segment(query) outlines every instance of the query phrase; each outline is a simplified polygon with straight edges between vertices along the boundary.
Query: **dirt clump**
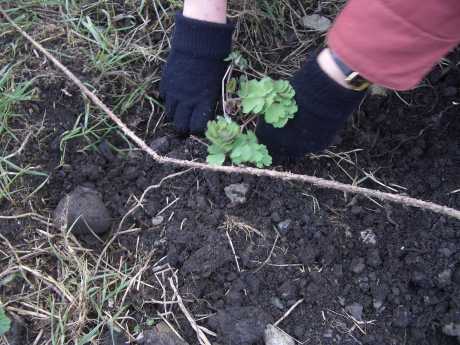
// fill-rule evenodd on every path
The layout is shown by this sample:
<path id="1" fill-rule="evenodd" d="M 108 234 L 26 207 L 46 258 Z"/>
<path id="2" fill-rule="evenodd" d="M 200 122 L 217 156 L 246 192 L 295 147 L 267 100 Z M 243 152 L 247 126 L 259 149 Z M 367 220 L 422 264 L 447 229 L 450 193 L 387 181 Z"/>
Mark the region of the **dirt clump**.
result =
<path id="1" fill-rule="evenodd" d="M 54 221 L 56 226 L 60 228 L 72 228 L 73 234 L 87 234 L 91 232 L 98 234 L 106 233 L 109 229 L 111 224 L 111 218 L 108 210 L 102 200 L 101 196 L 96 190 L 82 186 L 78 186 L 73 191 L 62 198 L 55 210 L 54 215 Z"/>

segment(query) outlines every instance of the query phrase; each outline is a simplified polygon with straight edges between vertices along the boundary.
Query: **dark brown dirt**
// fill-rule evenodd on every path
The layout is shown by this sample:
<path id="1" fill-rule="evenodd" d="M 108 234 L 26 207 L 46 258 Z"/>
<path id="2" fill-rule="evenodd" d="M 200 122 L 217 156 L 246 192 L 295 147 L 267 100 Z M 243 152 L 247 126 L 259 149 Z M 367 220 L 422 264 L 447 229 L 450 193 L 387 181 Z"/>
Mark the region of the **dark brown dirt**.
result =
<path id="1" fill-rule="evenodd" d="M 437 215 L 396 205 L 378 205 L 373 201 L 302 185 L 261 178 L 196 172 L 192 171 L 170 180 L 148 194 L 145 206 L 129 218 L 126 225 L 135 224 L 143 231 L 119 239 L 121 255 L 129 256 L 134 250 L 153 251 L 159 258 L 166 255 L 168 264 L 179 269 L 181 294 L 189 300 L 195 300 L 189 306 L 195 314 L 217 313 L 203 323 L 218 333 L 217 342 L 224 344 L 262 344 L 260 328 L 265 322 L 277 320 L 299 299 L 305 299 L 279 327 L 306 344 L 411 344 L 455 344 L 457 338 L 444 335 L 441 328 L 448 323 L 460 321 L 460 222 Z M 410 105 L 405 105 L 397 95 L 368 97 L 338 140 L 335 152 L 344 152 L 358 148 L 362 151 L 347 155 L 356 165 L 343 160 L 317 156 L 306 159 L 291 167 L 292 171 L 324 177 L 351 183 L 351 178 L 362 179 L 365 170 L 390 187 L 417 197 L 460 208 L 460 193 L 451 193 L 459 188 L 460 162 L 460 89 L 460 68 L 453 63 L 446 70 L 435 70 L 420 88 L 399 95 Z M 117 154 L 108 143 L 122 147 L 125 141 L 115 135 L 100 143 L 94 150 L 79 152 L 77 143 L 68 149 L 65 165 L 59 167 L 59 139 L 64 130 L 71 128 L 83 105 L 76 96 L 70 103 L 61 92 L 63 82 L 41 88 L 41 95 L 53 95 L 54 105 L 46 101 L 38 103 L 37 120 L 47 110 L 44 142 L 23 159 L 46 166 L 52 177 L 39 196 L 51 212 L 64 195 L 80 185 L 91 187 L 100 192 L 113 218 L 119 221 L 134 204 L 128 202 L 133 194 L 139 197 L 146 187 L 179 170 L 157 164 L 141 153 Z M 150 141 L 163 137 L 161 149 L 171 156 L 192 159 L 205 157 L 205 148 L 198 140 L 177 138 L 168 126 L 162 126 Z M 224 192 L 226 185 L 245 182 L 250 186 L 246 204 L 231 205 Z M 253 227 L 258 232 L 236 227 L 228 229 L 238 256 L 241 273 L 237 269 L 224 226 L 229 218 Z M 136 123 L 139 130 L 146 126 L 147 112 L 140 108 L 125 116 L 125 121 Z M 11 238 L 19 228 L 12 221 L 1 231 Z M 162 213 L 164 220 L 153 225 L 151 219 L 174 200 L 178 200 Z M 194 345 L 194 334 L 184 321 L 183 331 L 187 340 Z M 359 184 L 371 188 L 386 189 L 369 178 Z M 375 244 L 362 240 L 362 231 L 369 235 L 375 234 Z M 356 326 L 345 310 L 362 320 Z M 154 316 L 156 310 L 150 304 L 145 311 Z M 67 90 L 76 95 L 77 91 L 69 85 Z"/>

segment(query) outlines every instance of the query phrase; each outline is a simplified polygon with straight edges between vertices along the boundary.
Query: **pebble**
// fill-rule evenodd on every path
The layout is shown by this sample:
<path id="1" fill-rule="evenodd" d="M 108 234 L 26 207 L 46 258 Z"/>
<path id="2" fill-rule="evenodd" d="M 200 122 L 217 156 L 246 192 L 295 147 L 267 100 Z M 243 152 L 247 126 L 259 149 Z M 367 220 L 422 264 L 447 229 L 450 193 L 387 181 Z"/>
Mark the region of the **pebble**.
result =
<path id="1" fill-rule="evenodd" d="M 363 272 L 366 266 L 365 267 L 364 259 L 360 257 L 356 258 L 353 258 L 350 267 L 351 271 L 352 271 L 357 274 L 359 274 Z"/>
<path id="2" fill-rule="evenodd" d="M 373 229 L 367 229 L 360 232 L 361 241 L 362 240 L 364 244 L 371 245 L 376 245 L 377 243 L 377 238 Z"/>
<path id="3" fill-rule="evenodd" d="M 283 221 L 279 223 L 278 223 L 277 227 L 279 231 L 280 231 L 282 235 L 285 235 L 288 231 L 292 222 L 292 220 L 288 219 Z"/>
<path id="4" fill-rule="evenodd" d="M 283 332 L 276 327 L 270 324 L 268 324 L 264 332 L 264 337 L 265 345 L 295 345 L 295 343 L 294 339 L 284 332 Z"/>
<path id="5" fill-rule="evenodd" d="M 355 302 L 351 304 L 346 306 L 345 309 L 351 316 L 358 321 L 362 321 L 363 317 L 363 305 L 359 303 Z"/>
<path id="6" fill-rule="evenodd" d="M 228 186 L 224 188 L 225 194 L 232 204 L 244 204 L 246 201 L 246 194 L 248 193 L 249 189 L 249 185 L 245 183 L 241 183 L 239 184 L 233 184 Z"/>
<path id="7" fill-rule="evenodd" d="M 159 137 L 161 138 L 157 138 L 151 141 L 149 145 L 151 149 L 157 152 L 158 154 L 163 155 L 169 152 L 170 147 L 170 143 L 168 138 L 166 137 Z"/>
<path id="8" fill-rule="evenodd" d="M 158 226 L 162 224 L 164 220 L 164 217 L 160 215 L 153 217 L 152 220 L 152 225 L 154 226 Z"/>
<path id="9" fill-rule="evenodd" d="M 450 323 L 443 326 L 442 331 L 445 334 L 449 336 L 456 337 L 460 337 L 460 323 Z"/>
<path id="10" fill-rule="evenodd" d="M 314 14 L 310 15 L 307 15 L 302 18 L 302 23 L 305 27 L 316 30 L 320 32 L 327 32 L 330 27 L 332 23 L 331 20 L 326 17 L 318 15 L 319 14 Z"/>
<path id="11" fill-rule="evenodd" d="M 452 274 L 452 270 L 450 269 L 446 269 L 438 274 L 437 281 L 438 279 L 438 284 L 440 287 L 444 287 L 450 285 L 451 283 Z"/>
<path id="12" fill-rule="evenodd" d="M 278 297 L 272 297 L 270 300 L 272 305 L 276 307 L 276 308 L 280 310 L 284 310 L 285 308 L 284 304 L 281 301 Z"/>

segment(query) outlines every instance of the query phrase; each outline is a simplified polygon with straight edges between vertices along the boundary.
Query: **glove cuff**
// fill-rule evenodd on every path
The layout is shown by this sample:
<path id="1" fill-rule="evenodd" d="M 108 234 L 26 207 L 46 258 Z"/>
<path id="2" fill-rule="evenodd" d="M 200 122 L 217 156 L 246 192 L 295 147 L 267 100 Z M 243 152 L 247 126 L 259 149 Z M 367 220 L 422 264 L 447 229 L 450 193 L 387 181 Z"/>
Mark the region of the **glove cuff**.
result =
<path id="1" fill-rule="evenodd" d="M 234 29 L 234 24 L 224 24 L 208 22 L 185 17 L 180 13 L 176 13 L 176 22 L 172 45 L 172 49 L 179 52 L 183 52 L 198 57 L 221 59 L 225 59 L 231 52 L 232 40 L 232 36 Z"/>

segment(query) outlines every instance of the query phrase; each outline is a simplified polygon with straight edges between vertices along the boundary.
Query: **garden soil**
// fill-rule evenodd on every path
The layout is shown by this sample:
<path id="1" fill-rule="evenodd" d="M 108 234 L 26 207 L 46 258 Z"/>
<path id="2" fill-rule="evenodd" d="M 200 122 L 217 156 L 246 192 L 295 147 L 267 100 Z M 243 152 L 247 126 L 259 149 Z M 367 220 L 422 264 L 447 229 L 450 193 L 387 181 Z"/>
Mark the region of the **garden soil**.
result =
<path id="1" fill-rule="evenodd" d="M 460 222 L 437 214 L 296 183 L 250 176 L 188 171 L 169 179 L 147 193 L 143 206 L 125 219 L 122 229 L 134 228 L 138 230 L 117 237 L 112 256 L 129 257 L 139 252 L 153 253 L 154 258 L 177 269 L 179 291 L 189 309 L 202 325 L 217 333 L 217 338 L 210 337 L 214 344 L 263 345 L 262 332 L 266 323 L 278 321 L 296 302 L 301 301 L 278 326 L 304 344 L 361 344 L 384 345 L 456 344 L 458 338 L 446 335 L 446 325 L 460 322 Z M 460 68 L 454 63 L 435 70 L 420 87 L 410 92 L 368 96 L 341 133 L 330 152 L 310 156 L 285 168 L 300 174 L 307 174 L 385 191 L 403 193 L 460 209 L 459 177 L 460 173 Z M 119 155 L 111 146 L 126 147 L 126 143 L 116 135 L 83 152 L 79 150 L 86 143 L 76 141 L 66 147 L 65 164 L 61 164 L 60 138 L 64 131 L 71 129 L 84 106 L 77 89 L 61 77 L 39 84 L 41 101 L 31 102 L 31 118 L 38 123 L 44 119 L 40 145 L 30 142 L 22 158 L 23 162 L 42 166 L 51 176 L 49 183 L 34 196 L 33 202 L 51 213 L 62 197 L 79 186 L 93 188 L 101 194 L 113 220 L 112 233 L 102 238 L 108 241 L 122 219 L 147 187 L 158 183 L 165 177 L 182 170 L 170 166 L 160 165 L 138 150 Z M 178 138 L 168 124 L 161 126 L 146 139 L 154 148 L 171 157 L 203 160 L 207 149 L 200 138 Z M 160 297 L 161 291 L 145 291 L 128 297 L 133 308 L 155 315 L 159 307 L 141 302 Z M 140 107 L 124 116 L 124 121 L 135 125 L 141 135 L 147 124 L 148 112 Z M 246 184 L 247 192 L 244 203 L 231 202 L 224 189 L 232 184 Z M 4 222 L 1 233 L 12 241 L 21 241 L 21 226 L 16 222 Z M 197 344 L 195 333 L 183 317 L 179 317 L 180 332 L 190 344 Z M 83 245 L 98 251 L 97 241 L 80 237 Z M 1 213 L 12 214 L 15 205 L 2 204 Z M 143 281 L 155 281 L 154 273 L 147 269 Z M 459 61 L 458 56 L 452 56 L 451 61 Z M 74 96 L 65 96 L 63 89 Z"/>

